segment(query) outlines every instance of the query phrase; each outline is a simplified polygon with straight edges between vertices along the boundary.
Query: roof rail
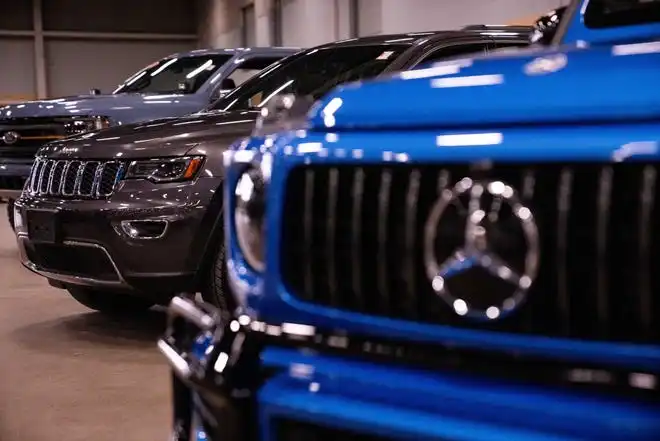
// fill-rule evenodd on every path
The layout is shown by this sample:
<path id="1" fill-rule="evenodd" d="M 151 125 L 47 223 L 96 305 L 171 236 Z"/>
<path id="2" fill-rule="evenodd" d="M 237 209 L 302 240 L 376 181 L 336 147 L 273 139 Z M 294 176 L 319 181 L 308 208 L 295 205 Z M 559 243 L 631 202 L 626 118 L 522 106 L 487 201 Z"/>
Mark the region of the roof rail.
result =
<path id="1" fill-rule="evenodd" d="M 460 29 L 467 31 L 472 30 L 479 31 L 477 30 L 490 31 L 507 31 L 530 32 L 533 30 L 533 26 L 515 25 L 494 25 L 478 24 L 473 25 L 468 25 Z"/>

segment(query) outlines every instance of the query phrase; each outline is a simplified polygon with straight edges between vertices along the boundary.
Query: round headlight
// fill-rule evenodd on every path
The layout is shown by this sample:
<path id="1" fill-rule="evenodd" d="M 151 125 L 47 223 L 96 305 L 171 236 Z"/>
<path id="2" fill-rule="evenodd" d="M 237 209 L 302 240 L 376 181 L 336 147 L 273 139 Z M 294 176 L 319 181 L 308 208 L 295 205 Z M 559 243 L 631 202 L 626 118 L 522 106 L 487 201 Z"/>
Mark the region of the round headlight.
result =
<path id="1" fill-rule="evenodd" d="M 248 263 L 257 271 L 263 271 L 265 259 L 265 226 L 266 194 L 266 183 L 263 175 L 259 168 L 251 167 L 244 172 L 239 179 L 235 189 L 235 210 L 234 219 L 238 243 Z"/>

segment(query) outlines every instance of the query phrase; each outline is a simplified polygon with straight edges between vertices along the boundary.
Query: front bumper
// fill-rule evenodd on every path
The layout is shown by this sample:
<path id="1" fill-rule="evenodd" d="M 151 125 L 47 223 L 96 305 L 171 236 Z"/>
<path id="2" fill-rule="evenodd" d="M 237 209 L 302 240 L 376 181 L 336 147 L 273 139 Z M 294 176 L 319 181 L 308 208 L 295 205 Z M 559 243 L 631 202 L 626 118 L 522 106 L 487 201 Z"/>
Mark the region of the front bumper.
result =
<path id="1" fill-rule="evenodd" d="M 440 370 L 420 370 L 348 355 L 334 355 L 302 347 L 300 341 L 319 341 L 320 336 L 313 327 L 300 324 L 271 325 L 251 320 L 244 315 L 225 320 L 206 305 L 197 305 L 186 298 L 175 298 L 171 305 L 167 332 L 159 342 L 159 348 L 168 359 L 174 371 L 174 412 L 173 439 L 182 441 L 221 440 L 269 441 L 330 439 L 373 440 L 387 439 L 446 440 L 655 440 L 660 432 L 660 404 L 612 398 L 587 392 L 567 391 L 510 381 L 498 381 Z M 335 336 L 334 347 L 344 347 L 340 337 Z"/>
<path id="2" fill-rule="evenodd" d="M 221 207 L 213 207 L 216 188 L 222 183 L 219 178 L 199 178 L 194 183 L 157 185 L 146 181 L 125 181 L 110 198 L 99 200 L 72 200 L 23 195 L 15 204 L 16 230 L 21 261 L 27 268 L 53 281 L 60 283 L 156 294 L 171 294 L 191 288 L 210 231 Z M 131 238 L 122 226 L 122 221 L 158 222 L 164 231 L 149 238 Z"/>
<path id="3" fill-rule="evenodd" d="M 33 158 L 25 159 L 16 159 L 2 158 L 0 161 L 0 197 L 15 199 L 19 198 L 25 183 L 30 174 L 33 162 Z"/>

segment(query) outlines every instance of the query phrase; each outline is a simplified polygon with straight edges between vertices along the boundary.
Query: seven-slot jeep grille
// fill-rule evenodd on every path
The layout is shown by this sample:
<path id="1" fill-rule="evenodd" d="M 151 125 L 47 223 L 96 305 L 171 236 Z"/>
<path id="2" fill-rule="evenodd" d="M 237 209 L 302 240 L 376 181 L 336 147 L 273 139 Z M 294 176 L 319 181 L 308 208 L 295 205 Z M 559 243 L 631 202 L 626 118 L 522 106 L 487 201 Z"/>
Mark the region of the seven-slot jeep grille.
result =
<path id="1" fill-rule="evenodd" d="M 31 195 L 50 196 L 70 198 L 102 198 L 110 196 L 113 192 L 117 183 L 123 172 L 123 163 L 119 161 L 73 160 L 59 160 L 43 158 L 37 158 L 32 168 L 30 176 L 26 185 L 26 191 Z"/>
<path id="2" fill-rule="evenodd" d="M 308 302 L 368 315 L 459 327 L 592 340 L 606 340 L 658 344 L 660 339 L 660 234 L 657 227 L 660 216 L 660 196 L 657 166 L 648 164 L 548 164 L 496 164 L 482 174 L 485 181 L 501 180 L 516 190 L 523 202 L 534 214 L 539 233 L 540 259 L 538 275 L 529 291 L 526 302 L 509 316 L 489 322 L 476 322 L 460 316 L 433 289 L 427 273 L 424 252 L 424 230 L 431 211 L 443 189 L 451 189 L 461 178 L 477 176 L 470 165 L 416 166 L 401 164 L 383 166 L 315 165 L 293 169 L 287 179 L 282 219 L 282 231 L 280 256 L 282 281 L 294 296 Z M 437 228 L 436 253 L 447 255 L 465 240 L 465 223 L 450 218 Z M 498 280 L 467 273 L 463 287 L 471 287 L 473 296 L 496 289 Z M 500 240 L 511 261 L 525 256 L 525 249 L 505 235 Z"/>

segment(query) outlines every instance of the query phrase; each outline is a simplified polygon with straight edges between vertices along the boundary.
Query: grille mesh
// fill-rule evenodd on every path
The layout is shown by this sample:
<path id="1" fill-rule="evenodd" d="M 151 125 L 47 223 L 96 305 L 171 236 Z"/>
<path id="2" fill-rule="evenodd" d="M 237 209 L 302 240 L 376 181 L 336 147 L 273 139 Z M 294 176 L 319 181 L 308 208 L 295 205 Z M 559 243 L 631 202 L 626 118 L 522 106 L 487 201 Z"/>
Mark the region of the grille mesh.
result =
<path id="1" fill-rule="evenodd" d="M 109 196 L 113 193 L 116 183 L 122 175 L 124 164 L 118 161 L 91 161 L 69 160 L 56 160 L 44 158 L 38 158 L 33 165 L 26 190 L 30 195 L 51 196 L 73 198 L 104 198 Z"/>
<path id="2" fill-rule="evenodd" d="M 485 173 L 485 179 L 502 181 L 516 189 L 524 203 L 534 213 L 539 232 L 540 260 L 538 275 L 528 294 L 526 302 L 510 316 L 486 323 L 472 321 L 458 315 L 433 289 L 426 271 L 424 255 L 424 226 L 442 190 L 453 186 L 464 177 L 475 177 L 475 170 L 468 165 L 453 165 L 445 167 L 399 165 L 385 166 L 304 166 L 292 170 L 287 179 L 280 256 L 282 281 L 292 294 L 305 301 L 369 315 L 469 328 L 590 340 L 607 340 L 657 344 L 660 340 L 660 275 L 660 238 L 655 223 L 660 216 L 660 197 L 657 166 L 652 164 L 497 164 Z M 433 245 L 436 255 L 447 255 L 464 242 L 465 223 L 448 215 L 437 228 L 437 239 Z M 472 289 L 471 298 L 497 290 L 494 279 L 478 273 L 466 273 L 463 288 Z M 503 231 L 498 241 L 508 262 L 514 262 L 524 254 L 519 243 Z"/>

